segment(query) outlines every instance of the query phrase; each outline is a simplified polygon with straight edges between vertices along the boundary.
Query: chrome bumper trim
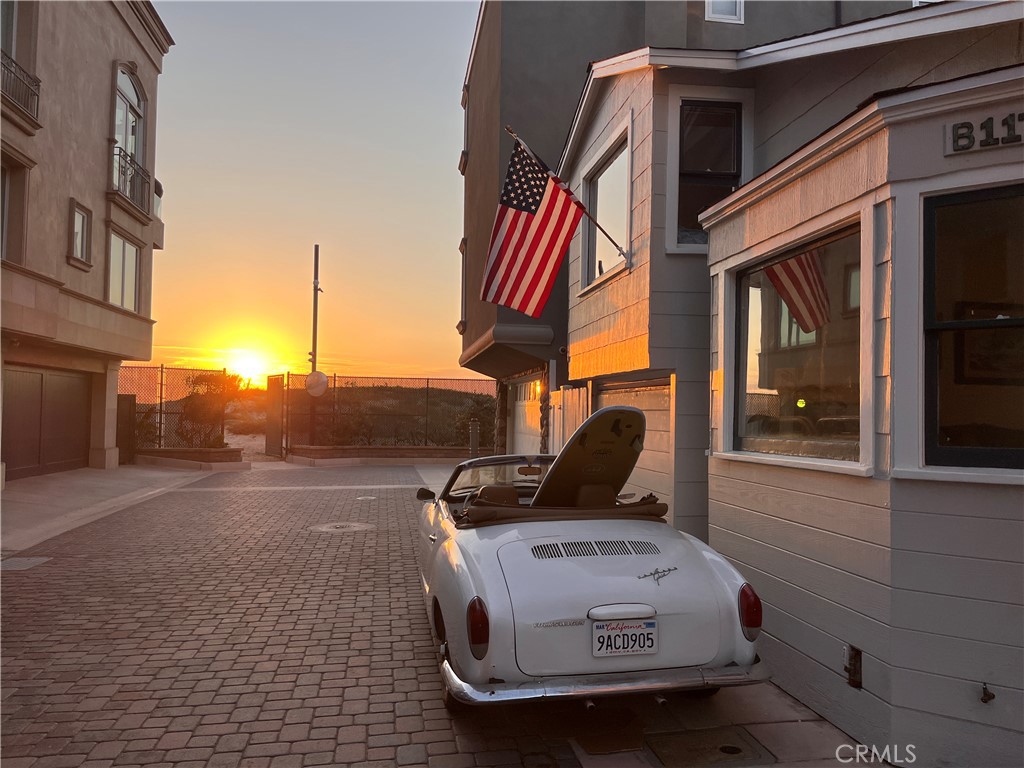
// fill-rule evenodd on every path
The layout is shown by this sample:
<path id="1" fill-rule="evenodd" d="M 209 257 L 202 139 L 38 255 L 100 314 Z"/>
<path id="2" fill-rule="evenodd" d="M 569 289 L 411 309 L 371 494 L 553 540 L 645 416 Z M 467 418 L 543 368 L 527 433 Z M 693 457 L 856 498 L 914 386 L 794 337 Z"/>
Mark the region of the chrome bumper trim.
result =
<path id="1" fill-rule="evenodd" d="M 464 704 L 475 705 L 533 700 L 547 698 L 582 698 L 612 695 L 655 693 L 667 691 L 753 684 L 767 680 L 770 676 L 767 666 L 756 656 L 754 663 L 749 667 L 731 666 L 712 668 L 690 668 L 679 670 L 553 677 L 521 683 L 474 685 L 460 679 L 446 660 L 441 665 L 442 680 L 454 699 Z"/>

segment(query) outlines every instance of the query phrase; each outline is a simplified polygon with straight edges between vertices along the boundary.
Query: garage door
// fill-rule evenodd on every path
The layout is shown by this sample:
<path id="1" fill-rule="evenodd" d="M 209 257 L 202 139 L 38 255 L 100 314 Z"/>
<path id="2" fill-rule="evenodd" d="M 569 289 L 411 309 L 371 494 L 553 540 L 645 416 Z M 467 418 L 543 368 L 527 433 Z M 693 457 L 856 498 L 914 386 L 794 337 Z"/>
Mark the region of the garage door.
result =
<path id="1" fill-rule="evenodd" d="M 88 466 L 90 398 L 90 376 L 76 372 L 12 366 L 3 370 L 3 407 L 2 452 L 8 480 Z"/>
<path id="2" fill-rule="evenodd" d="M 638 497 L 648 492 L 653 492 L 672 509 L 673 474 L 673 459 L 671 441 L 671 391 L 668 383 L 652 382 L 619 386 L 605 386 L 596 393 L 595 408 L 616 405 L 633 406 L 643 411 L 646 418 L 646 434 L 643 451 L 624 491 L 636 493 Z"/>
<path id="3" fill-rule="evenodd" d="M 509 452 L 516 454 L 536 454 L 540 452 L 541 431 L 539 394 L 540 390 L 540 378 L 513 384 L 509 399 L 509 416 L 510 430 Z"/>

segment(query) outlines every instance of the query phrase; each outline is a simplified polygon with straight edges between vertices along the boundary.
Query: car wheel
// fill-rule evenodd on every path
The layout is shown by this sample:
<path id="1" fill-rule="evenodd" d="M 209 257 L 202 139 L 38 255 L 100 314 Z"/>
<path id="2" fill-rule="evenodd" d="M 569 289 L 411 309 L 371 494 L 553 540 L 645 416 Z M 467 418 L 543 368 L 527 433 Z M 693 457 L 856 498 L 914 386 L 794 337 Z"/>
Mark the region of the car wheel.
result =
<path id="1" fill-rule="evenodd" d="M 438 601 L 435 599 L 433 603 L 433 621 L 435 633 L 439 641 L 442 643 L 446 642 L 446 632 L 442 614 Z"/>
<path id="2" fill-rule="evenodd" d="M 460 701 L 453 696 L 447 687 L 442 684 L 442 703 L 449 714 L 455 716 L 463 716 L 469 713 L 470 706 Z"/>
<path id="3" fill-rule="evenodd" d="M 720 687 L 712 686 L 710 687 L 695 689 L 688 692 L 695 698 L 709 698 L 720 692 Z"/>

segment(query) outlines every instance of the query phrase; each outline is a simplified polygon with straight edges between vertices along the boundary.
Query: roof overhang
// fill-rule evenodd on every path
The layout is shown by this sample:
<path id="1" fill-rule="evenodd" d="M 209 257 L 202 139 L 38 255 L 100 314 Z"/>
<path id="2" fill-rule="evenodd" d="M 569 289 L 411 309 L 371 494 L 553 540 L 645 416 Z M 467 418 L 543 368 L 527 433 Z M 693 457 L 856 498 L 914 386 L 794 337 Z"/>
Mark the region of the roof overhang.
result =
<path id="1" fill-rule="evenodd" d="M 707 229 L 765 198 L 883 128 L 931 114 L 937 109 L 968 109 L 999 98 L 1020 96 L 1024 79 L 1024 66 L 1014 66 L 998 70 L 900 91 L 878 97 L 826 132 L 702 213 L 698 219 L 703 228 Z"/>
<path id="2" fill-rule="evenodd" d="M 953 2 L 931 4 L 903 12 L 739 51 L 708 51 L 683 49 L 643 48 L 593 63 L 563 151 L 559 161 L 557 174 L 561 176 L 579 141 L 579 135 L 593 106 L 596 81 L 644 68 L 703 70 L 738 72 L 753 70 L 763 66 L 874 46 L 898 43 L 920 38 L 1008 23 L 1020 22 L 1022 18 L 1020 3 L 1016 0 L 957 0 Z"/>

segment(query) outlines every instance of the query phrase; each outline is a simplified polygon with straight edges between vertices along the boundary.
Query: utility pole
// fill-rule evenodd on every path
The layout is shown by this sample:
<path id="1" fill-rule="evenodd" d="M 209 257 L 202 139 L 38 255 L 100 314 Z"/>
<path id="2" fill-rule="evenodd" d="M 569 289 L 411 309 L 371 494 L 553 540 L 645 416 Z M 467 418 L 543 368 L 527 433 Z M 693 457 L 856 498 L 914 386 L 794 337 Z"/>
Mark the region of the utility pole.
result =
<path id="1" fill-rule="evenodd" d="M 312 345 L 309 357 L 311 365 L 311 374 L 317 372 L 317 337 L 318 315 L 319 273 L 319 244 L 314 244 L 314 251 L 312 326 Z M 311 394 L 310 399 L 310 444 L 316 446 L 316 397 Z"/>

